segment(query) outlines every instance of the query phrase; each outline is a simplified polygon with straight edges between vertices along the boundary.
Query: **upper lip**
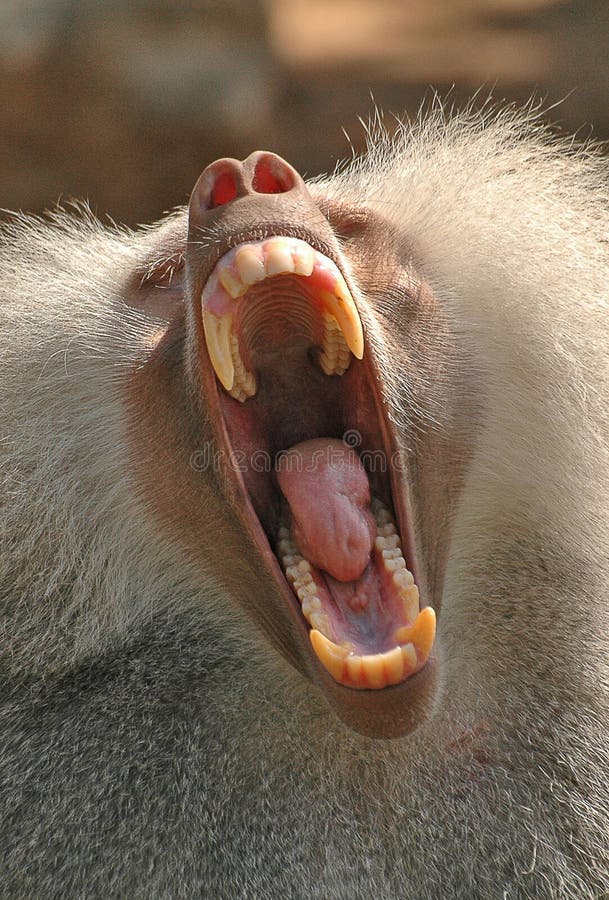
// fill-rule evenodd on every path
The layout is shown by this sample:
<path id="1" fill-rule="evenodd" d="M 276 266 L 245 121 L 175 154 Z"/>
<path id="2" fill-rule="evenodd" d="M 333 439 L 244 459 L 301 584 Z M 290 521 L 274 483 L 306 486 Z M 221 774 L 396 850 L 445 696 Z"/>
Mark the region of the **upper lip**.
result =
<path id="1" fill-rule="evenodd" d="M 190 244 L 199 245 L 203 243 L 207 248 L 206 259 L 200 269 L 199 274 L 202 284 L 206 283 L 219 260 L 229 252 L 243 244 L 283 236 L 304 241 L 316 251 L 329 258 L 339 269 L 348 282 L 348 278 L 345 273 L 344 266 L 334 248 L 305 227 L 294 227 L 278 220 L 274 222 L 266 222 L 254 229 L 241 230 L 224 233 L 219 228 L 217 236 L 211 241 L 203 232 L 199 237 L 196 232 L 189 237 Z"/>

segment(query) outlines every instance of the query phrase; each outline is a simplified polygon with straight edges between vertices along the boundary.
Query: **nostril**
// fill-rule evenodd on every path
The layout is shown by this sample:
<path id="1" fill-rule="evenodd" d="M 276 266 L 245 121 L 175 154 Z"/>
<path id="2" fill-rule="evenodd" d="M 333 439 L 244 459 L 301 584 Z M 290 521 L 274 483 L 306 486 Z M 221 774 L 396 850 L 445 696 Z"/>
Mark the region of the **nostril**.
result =
<path id="1" fill-rule="evenodd" d="M 237 195 L 237 187 L 233 173 L 229 171 L 219 172 L 216 177 L 210 193 L 210 208 L 213 209 L 224 205 L 235 199 Z"/>
<path id="2" fill-rule="evenodd" d="M 300 186 L 306 193 L 304 183 L 296 171 L 280 157 L 268 151 L 256 151 L 242 161 L 227 157 L 216 160 L 204 170 L 192 191 L 189 206 L 189 216 L 193 224 L 203 221 L 208 213 L 230 207 L 237 201 L 258 198 L 258 202 L 264 203 L 263 195 L 287 194 Z"/>
<path id="3" fill-rule="evenodd" d="M 191 218 L 196 219 L 215 209 L 224 207 L 247 193 L 247 188 L 245 184 L 243 167 L 240 161 L 230 158 L 222 158 L 212 163 L 203 171 L 192 192 L 189 205 Z"/>
<path id="4" fill-rule="evenodd" d="M 252 187 L 255 192 L 266 194 L 285 193 L 291 190 L 295 184 L 295 179 L 293 171 L 280 157 L 269 155 L 260 157 L 255 166 L 252 181 Z"/>

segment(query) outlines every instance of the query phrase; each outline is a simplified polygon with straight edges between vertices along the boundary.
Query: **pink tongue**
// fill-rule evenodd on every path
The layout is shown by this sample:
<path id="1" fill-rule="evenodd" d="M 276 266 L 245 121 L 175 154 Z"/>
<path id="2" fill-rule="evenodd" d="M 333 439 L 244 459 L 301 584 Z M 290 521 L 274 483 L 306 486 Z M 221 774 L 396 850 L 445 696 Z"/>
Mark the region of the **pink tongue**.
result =
<path id="1" fill-rule="evenodd" d="M 358 579 L 368 564 L 376 532 L 375 522 L 370 509 L 370 493 L 367 475 L 358 455 L 341 440 L 320 438 L 298 443 L 283 454 L 276 468 L 279 486 L 290 507 L 293 521 L 292 530 L 303 556 L 318 568 L 322 569 L 338 580 L 345 582 Z"/>

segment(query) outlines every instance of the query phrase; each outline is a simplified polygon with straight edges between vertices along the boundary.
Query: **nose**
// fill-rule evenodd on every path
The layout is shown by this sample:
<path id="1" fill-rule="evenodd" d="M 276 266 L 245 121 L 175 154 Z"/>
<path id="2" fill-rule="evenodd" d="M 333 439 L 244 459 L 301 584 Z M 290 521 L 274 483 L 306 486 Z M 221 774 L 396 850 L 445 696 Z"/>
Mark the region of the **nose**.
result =
<path id="1" fill-rule="evenodd" d="M 205 279 L 221 255 L 240 242 L 281 234 L 299 236 L 320 247 L 338 249 L 335 236 L 327 218 L 317 204 L 299 173 L 287 162 L 278 155 L 267 151 L 256 151 L 242 161 L 230 158 L 219 159 L 209 165 L 200 176 L 191 194 L 188 216 L 187 264 L 198 284 Z"/>
<path id="2" fill-rule="evenodd" d="M 266 151 L 256 151 L 242 161 L 230 158 L 222 158 L 210 164 L 201 175 L 192 193 L 190 206 L 192 212 L 196 208 L 199 213 L 207 213 L 230 204 L 241 198 L 306 191 L 303 179 L 292 166 L 276 154 Z"/>

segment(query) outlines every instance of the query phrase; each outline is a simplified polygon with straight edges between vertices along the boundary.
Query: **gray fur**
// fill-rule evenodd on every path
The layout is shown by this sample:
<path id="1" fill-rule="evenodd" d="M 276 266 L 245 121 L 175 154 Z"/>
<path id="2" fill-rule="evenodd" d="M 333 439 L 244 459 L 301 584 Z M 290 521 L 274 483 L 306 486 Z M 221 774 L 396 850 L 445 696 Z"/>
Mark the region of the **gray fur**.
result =
<path id="1" fill-rule="evenodd" d="M 370 154 L 315 189 L 373 206 L 397 224 L 446 311 L 483 388 L 483 420 L 454 531 L 437 641 L 443 679 L 433 714 L 412 735 L 383 743 L 350 732 L 328 708 L 318 692 L 243 621 L 234 598 L 239 547 L 229 526 L 215 518 L 208 552 L 226 556 L 226 581 L 193 565 L 158 524 L 131 482 L 121 381 L 147 358 L 157 323 L 121 303 L 120 293 L 129 275 L 143 265 L 155 230 L 131 233 L 105 228 L 82 213 L 46 222 L 19 216 L 5 227 L 0 257 L 0 464 L 0 666 L 0 898 L 287 898 L 417 900 L 456 898 L 602 898 L 609 892 L 609 412 L 609 214 L 606 163 L 592 152 L 555 143 L 533 123 L 509 112 L 490 118 L 469 115 L 445 122 L 440 112 L 391 139 L 375 134 Z M 393 365 L 400 344 L 391 345 L 391 308 L 378 315 L 396 416 L 408 427 L 408 393 Z"/>

